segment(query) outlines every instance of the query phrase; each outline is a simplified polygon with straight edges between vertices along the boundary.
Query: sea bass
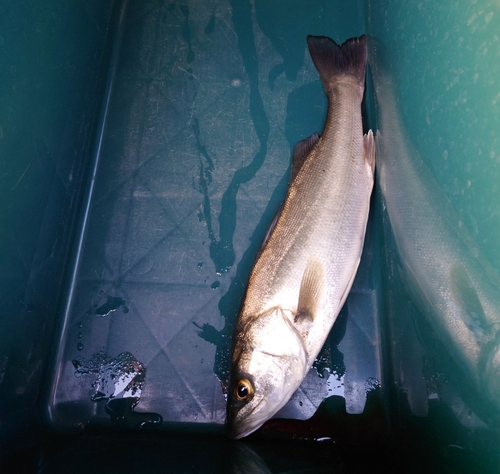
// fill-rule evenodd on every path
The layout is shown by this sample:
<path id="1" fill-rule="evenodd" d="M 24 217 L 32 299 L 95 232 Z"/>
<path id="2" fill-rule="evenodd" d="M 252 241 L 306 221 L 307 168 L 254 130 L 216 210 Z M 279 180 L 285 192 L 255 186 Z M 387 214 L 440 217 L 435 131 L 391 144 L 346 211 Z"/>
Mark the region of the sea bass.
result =
<path id="1" fill-rule="evenodd" d="M 462 225 L 458 215 L 410 139 L 399 110 L 395 83 L 385 65 L 387 55 L 381 43 L 374 41 L 371 46 L 371 67 L 378 107 L 378 120 L 380 124 L 380 131 L 377 137 L 377 176 L 401 263 L 400 273 L 417 306 L 430 324 L 436 336 L 444 345 L 472 386 L 498 409 L 500 408 L 500 293 L 498 279 L 473 238 Z"/>
<path id="2" fill-rule="evenodd" d="M 365 37 L 349 39 L 341 47 L 329 38 L 308 36 L 307 41 L 311 56 L 322 80 L 329 104 L 327 117 L 321 137 L 316 134 L 298 143 L 293 153 L 292 176 L 285 200 L 274 219 L 255 260 L 234 334 L 227 413 L 227 421 L 230 437 L 240 438 L 252 433 L 282 408 L 300 385 L 321 349 L 349 293 L 360 261 L 366 228 L 374 177 L 375 147 L 372 131 L 363 136 L 361 110 L 364 88 L 367 49 Z"/>

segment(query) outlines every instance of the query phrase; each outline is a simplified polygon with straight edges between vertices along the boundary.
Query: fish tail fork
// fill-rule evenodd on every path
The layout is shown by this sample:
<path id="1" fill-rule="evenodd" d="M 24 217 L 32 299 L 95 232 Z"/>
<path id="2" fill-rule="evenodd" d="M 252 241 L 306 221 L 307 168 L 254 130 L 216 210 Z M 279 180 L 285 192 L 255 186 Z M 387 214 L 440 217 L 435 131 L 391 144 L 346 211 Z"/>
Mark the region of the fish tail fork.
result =
<path id="1" fill-rule="evenodd" d="M 338 80 L 340 76 L 346 76 L 353 80 L 362 87 L 364 87 L 367 56 L 367 49 L 366 38 L 364 35 L 358 38 L 352 38 L 348 40 L 340 46 L 328 37 L 314 36 L 308 35 L 307 41 L 311 57 L 318 71 L 323 82 L 324 86 L 327 91 L 331 88 L 331 84 Z"/>

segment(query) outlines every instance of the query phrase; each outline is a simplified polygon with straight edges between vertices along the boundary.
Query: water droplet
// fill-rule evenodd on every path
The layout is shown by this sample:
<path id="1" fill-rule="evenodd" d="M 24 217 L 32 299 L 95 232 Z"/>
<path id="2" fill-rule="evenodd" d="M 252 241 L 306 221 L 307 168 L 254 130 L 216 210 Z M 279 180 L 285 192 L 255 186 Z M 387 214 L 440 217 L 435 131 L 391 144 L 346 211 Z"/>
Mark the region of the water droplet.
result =
<path id="1" fill-rule="evenodd" d="M 211 284 L 211 288 L 213 289 L 217 289 L 220 285 L 220 282 L 216 280 L 217 281 L 215 281 Z"/>
<path id="2" fill-rule="evenodd" d="M 138 413 L 133 410 L 139 402 L 143 385 L 145 381 L 146 369 L 130 352 L 123 352 L 115 358 L 109 357 L 103 350 L 92 355 L 91 359 L 87 361 L 83 358 L 79 358 L 72 361 L 75 370 L 75 377 L 80 377 L 94 374 L 98 378 L 90 385 L 95 392 L 91 399 L 95 402 L 102 400 L 107 400 L 105 410 L 110 415 L 113 426 L 132 428 L 152 427 L 160 425 L 163 421 L 161 416 L 156 413 Z M 78 345 L 83 349 L 83 344 Z"/>
<path id="3" fill-rule="evenodd" d="M 84 347 L 82 343 L 81 342 L 77 344 L 77 350 L 79 351 L 83 350 Z"/>
<path id="4" fill-rule="evenodd" d="M 124 398 L 110 398 L 106 405 L 105 410 L 110 416 L 113 425 L 118 427 L 133 428 L 139 428 L 155 426 L 159 426 L 163 422 L 162 416 L 156 413 L 136 412 L 133 410 L 139 401 L 139 397 L 128 397 Z"/>
<path id="5" fill-rule="evenodd" d="M 122 305 L 128 310 L 125 305 L 125 301 L 119 297 L 114 297 L 108 296 L 106 303 L 98 307 L 94 312 L 96 315 L 104 317 L 108 315 L 117 309 Z"/>
<path id="6" fill-rule="evenodd" d="M 79 328 L 83 328 L 83 321 L 80 321 L 78 325 Z"/>
<path id="7" fill-rule="evenodd" d="M 374 390 L 380 389 L 381 387 L 380 383 L 377 379 L 373 377 L 370 377 L 366 379 L 365 384 L 365 390 L 368 392 Z"/>
<path id="8" fill-rule="evenodd" d="M 78 337 L 80 340 L 83 336 L 83 333 L 81 332 L 78 333 Z"/>
<path id="9" fill-rule="evenodd" d="M 303 402 L 301 401 L 299 401 L 299 406 L 303 407 L 301 406 L 303 406 Z"/>
<path id="10" fill-rule="evenodd" d="M 203 262 L 199 262 L 197 266 L 198 269 L 202 269 L 203 265 Z"/>

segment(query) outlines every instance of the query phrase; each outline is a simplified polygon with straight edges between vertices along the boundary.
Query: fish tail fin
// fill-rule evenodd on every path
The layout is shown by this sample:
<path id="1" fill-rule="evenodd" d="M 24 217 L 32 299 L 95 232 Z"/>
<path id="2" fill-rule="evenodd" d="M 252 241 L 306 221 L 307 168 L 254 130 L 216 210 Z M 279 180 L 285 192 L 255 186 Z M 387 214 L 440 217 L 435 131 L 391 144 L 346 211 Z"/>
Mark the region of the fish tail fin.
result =
<path id="1" fill-rule="evenodd" d="M 364 86 L 367 57 L 367 49 L 366 36 L 364 35 L 358 38 L 352 38 L 346 41 L 340 46 L 331 39 L 327 37 L 315 36 L 307 36 L 307 42 L 311 57 L 320 75 L 326 90 L 330 88 L 332 83 L 340 76 L 350 76 L 362 87 Z"/>

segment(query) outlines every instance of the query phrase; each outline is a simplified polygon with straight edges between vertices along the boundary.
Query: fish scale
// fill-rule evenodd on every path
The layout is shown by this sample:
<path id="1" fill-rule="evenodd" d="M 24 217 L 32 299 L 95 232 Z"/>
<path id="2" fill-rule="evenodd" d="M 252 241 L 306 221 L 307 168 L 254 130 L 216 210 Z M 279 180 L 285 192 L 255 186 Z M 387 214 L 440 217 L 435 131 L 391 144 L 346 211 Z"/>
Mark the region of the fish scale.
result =
<path id="1" fill-rule="evenodd" d="M 324 328 L 332 325 L 340 308 L 346 288 L 344 284 L 339 283 L 339 274 L 348 274 L 340 281 L 349 281 L 360 258 L 371 192 L 373 171 L 359 156 L 363 156 L 360 106 L 355 117 L 350 106 L 353 101 L 360 105 L 363 91 L 356 87 L 355 93 L 350 95 L 337 90 L 332 91 L 330 100 L 341 113 L 335 114 L 329 121 L 323 134 L 308 157 L 295 181 L 290 187 L 285 206 L 274 231 L 253 270 L 250 279 L 254 286 L 250 286 L 246 296 L 258 306 L 257 312 L 262 313 L 278 305 L 292 313 L 296 310 L 301 279 L 309 256 L 314 253 L 323 261 L 326 268 L 329 294 L 325 299 L 319 316 L 326 320 L 320 325 Z M 315 330 L 306 342 L 310 364 L 317 357 L 316 348 L 323 343 L 311 339 L 321 334 L 323 342 L 329 332 L 323 330 Z M 252 317 L 255 313 L 253 308 L 249 311 L 242 311 L 240 320 L 243 325 L 247 316 Z M 358 150 L 354 152 L 357 160 L 342 160 L 343 156 L 351 158 L 356 145 Z M 356 187 L 363 189 L 363 193 L 355 193 Z M 351 126 L 352 122 L 358 122 L 356 127 Z M 356 134 L 358 143 L 354 144 Z M 307 210 L 303 209 L 307 201 Z M 350 90 L 355 88 L 349 84 Z"/>

